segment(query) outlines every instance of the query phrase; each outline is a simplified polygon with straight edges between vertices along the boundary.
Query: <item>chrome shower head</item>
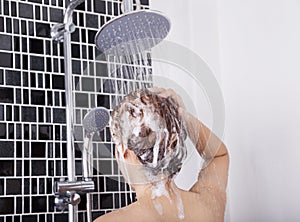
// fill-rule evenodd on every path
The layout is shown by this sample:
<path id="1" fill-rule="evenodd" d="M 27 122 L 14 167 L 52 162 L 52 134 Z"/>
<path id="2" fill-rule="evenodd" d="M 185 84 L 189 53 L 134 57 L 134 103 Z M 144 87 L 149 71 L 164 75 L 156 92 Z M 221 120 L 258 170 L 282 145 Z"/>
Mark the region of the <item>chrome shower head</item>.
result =
<path id="1" fill-rule="evenodd" d="M 108 110 L 106 108 L 102 107 L 96 107 L 89 111 L 85 116 L 83 120 L 83 127 L 86 131 L 86 133 L 91 134 L 93 133 L 102 131 L 109 122 L 110 115 Z"/>
<path id="2" fill-rule="evenodd" d="M 124 14 L 115 18 L 107 23 L 100 29 L 95 38 L 96 45 L 99 50 L 104 53 L 111 55 L 131 55 L 139 53 L 144 51 L 153 47 L 163 40 L 167 35 L 170 29 L 170 22 L 168 18 L 164 16 L 161 12 L 145 10 L 139 10 Z"/>

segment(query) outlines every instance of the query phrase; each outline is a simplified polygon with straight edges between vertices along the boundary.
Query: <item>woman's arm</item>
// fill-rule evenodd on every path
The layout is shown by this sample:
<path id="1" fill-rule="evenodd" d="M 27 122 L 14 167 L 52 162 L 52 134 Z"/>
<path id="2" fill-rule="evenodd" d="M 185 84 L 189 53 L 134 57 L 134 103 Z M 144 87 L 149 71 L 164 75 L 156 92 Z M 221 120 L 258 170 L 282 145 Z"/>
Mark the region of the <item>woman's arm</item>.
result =
<path id="1" fill-rule="evenodd" d="M 196 192 L 200 192 L 204 187 L 208 188 L 212 188 L 219 192 L 226 192 L 226 189 L 228 177 L 229 157 L 227 149 L 223 142 L 210 130 L 200 121 L 195 117 L 188 113 L 184 113 L 183 115 L 188 133 L 189 137 L 195 146 L 201 157 L 205 160 L 204 165 L 198 176 L 198 180 L 191 189 L 191 191 Z"/>
<path id="2" fill-rule="evenodd" d="M 178 111 L 182 117 L 185 123 L 188 133 L 189 137 L 195 146 L 198 152 L 205 161 L 204 165 L 201 170 L 199 174 L 197 182 L 193 186 L 190 191 L 200 193 L 204 189 L 212 189 L 216 192 L 220 192 L 220 193 L 225 195 L 228 177 L 229 157 L 227 149 L 223 142 L 209 129 L 200 121 L 195 117 L 186 111 L 184 104 L 181 98 L 171 89 L 154 88 L 150 91 L 157 93 L 159 96 L 166 97 L 170 97 L 176 101 L 179 106 Z"/>

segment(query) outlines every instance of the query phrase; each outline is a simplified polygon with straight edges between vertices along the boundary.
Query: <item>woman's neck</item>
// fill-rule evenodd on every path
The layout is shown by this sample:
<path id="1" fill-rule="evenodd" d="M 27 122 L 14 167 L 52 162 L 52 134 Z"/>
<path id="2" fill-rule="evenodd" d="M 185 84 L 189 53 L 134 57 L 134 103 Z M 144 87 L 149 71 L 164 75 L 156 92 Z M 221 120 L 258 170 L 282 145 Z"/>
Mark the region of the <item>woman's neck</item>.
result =
<path id="1" fill-rule="evenodd" d="M 136 192 L 137 198 L 137 204 L 140 204 L 148 206 L 153 206 L 156 210 L 160 216 L 163 216 L 164 212 L 171 212 L 170 207 L 176 210 L 178 215 L 179 220 L 184 218 L 184 211 L 183 202 L 181 196 L 181 191 L 176 185 L 173 180 L 163 180 L 158 182 L 151 184 L 140 185 L 134 186 Z"/>
<path id="2" fill-rule="evenodd" d="M 175 184 L 173 180 L 164 179 L 164 180 L 153 183 L 151 183 L 140 185 L 134 185 L 133 187 L 136 193 L 137 200 L 148 199 L 154 199 L 163 196 L 167 196 L 165 197 L 170 198 L 174 192 L 173 189 L 178 189 Z"/>

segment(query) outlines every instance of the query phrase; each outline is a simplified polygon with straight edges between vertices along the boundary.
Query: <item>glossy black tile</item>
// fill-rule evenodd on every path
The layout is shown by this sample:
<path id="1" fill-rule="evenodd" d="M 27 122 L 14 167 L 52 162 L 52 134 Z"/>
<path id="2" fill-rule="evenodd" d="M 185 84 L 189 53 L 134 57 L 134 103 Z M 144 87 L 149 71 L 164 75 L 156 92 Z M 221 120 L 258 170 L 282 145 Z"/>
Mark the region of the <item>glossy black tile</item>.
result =
<path id="1" fill-rule="evenodd" d="M 90 30 L 88 32 L 88 43 L 93 44 L 95 43 L 95 37 L 97 33 L 96 31 Z"/>
<path id="2" fill-rule="evenodd" d="M 0 121 L 3 121 L 4 119 L 4 105 L 0 105 Z"/>
<path id="3" fill-rule="evenodd" d="M 1 85 L 4 84 L 3 71 L 4 70 L 0 69 L 0 83 Z"/>
<path id="4" fill-rule="evenodd" d="M 73 73 L 77 74 L 81 74 L 81 62 L 77 60 L 72 60 L 72 69 Z"/>
<path id="5" fill-rule="evenodd" d="M 82 93 L 76 93 L 75 96 L 75 105 L 78 107 L 89 107 L 89 105 L 88 94 Z"/>
<path id="6" fill-rule="evenodd" d="M 53 137 L 53 125 L 39 125 L 38 130 L 38 135 L 40 140 L 51 140 Z"/>
<path id="7" fill-rule="evenodd" d="M 6 222 L 13 222 L 13 217 L 11 216 L 6 216 Z"/>
<path id="8" fill-rule="evenodd" d="M 35 23 L 36 29 L 36 36 L 39 37 L 45 37 L 50 38 L 50 33 L 51 31 L 50 24 L 37 22 Z"/>
<path id="9" fill-rule="evenodd" d="M 58 22 L 63 22 L 63 10 L 61 9 L 54 8 L 50 8 L 50 20 L 51 22 L 55 22 L 60 23 Z"/>
<path id="10" fill-rule="evenodd" d="M 32 197 L 32 211 L 33 213 L 46 212 L 47 210 L 47 198 L 42 196 L 37 196 L 39 197 Z"/>
<path id="11" fill-rule="evenodd" d="M 39 214 L 38 217 L 38 221 L 41 222 L 46 222 L 46 215 L 44 214 Z M 45 212 L 45 211 L 44 210 L 44 212 Z"/>
<path id="12" fill-rule="evenodd" d="M 6 70 L 5 72 L 6 84 L 9 85 L 17 86 L 21 86 L 21 73 L 20 71 Z"/>
<path id="13" fill-rule="evenodd" d="M 43 3 L 43 0 L 28 0 L 28 2 L 31 2 L 41 4 Z"/>
<path id="14" fill-rule="evenodd" d="M 37 178 L 31 178 L 31 183 L 30 181 L 31 189 L 31 194 L 37 194 Z"/>
<path id="15" fill-rule="evenodd" d="M 102 106 L 108 108 L 110 107 L 110 96 L 106 95 L 98 95 L 97 98 L 97 106 Z"/>
<path id="16" fill-rule="evenodd" d="M 6 17 L 6 18 L 5 21 L 6 19 L 5 25 L 6 23 L 6 32 L 8 33 L 12 33 L 12 19 L 10 17 Z"/>
<path id="17" fill-rule="evenodd" d="M 8 105 L 6 107 L 6 112 L 5 110 L 6 114 L 6 121 L 12 121 L 12 106 Z"/>
<path id="18" fill-rule="evenodd" d="M 39 73 L 38 76 L 38 83 L 37 87 L 39 88 L 43 88 L 43 74 Z"/>
<path id="19" fill-rule="evenodd" d="M 0 177 L 0 195 L 4 195 L 4 179 L 1 179 Z"/>
<path id="20" fill-rule="evenodd" d="M 44 52 L 44 45 L 43 40 L 30 38 L 29 41 L 29 52 L 32 53 L 43 54 Z"/>
<path id="21" fill-rule="evenodd" d="M 87 27 L 94 28 L 99 28 L 98 20 L 98 16 L 96 15 L 90 14 L 86 14 L 86 23 Z"/>
<path id="22" fill-rule="evenodd" d="M 6 195 L 16 195 L 21 193 L 22 181 L 22 179 L 20 178 L 18 179 L 7 179 L 6 182 Z"/>
<path id="23" fill-rule="evenodd" d="M 13 64 L 13 58 L 11 53 L 4 52 L 0 52 L 0 67 L 6 67 L 11 68 Z"/>
<path id="24" fill-rule="evenodd" d="M 22 103 L 25 104 L 29 104 L 29 93 L 28 89 L 23 89 L 23 94 Z"/>
<path id="25" fill-rule="evenodd" d="M 64 76 L 60 75 L 52 75 L 52 85 L 53 89 L 64 89 L 65 85 L 64 80 Z"/>
<path id="26" fill-rule="evenodd" d="M 28 52 L 28 39 L 24 37 L 24 38 L 21 39 L 22 47 L 22 52 Z"/>
<path id="27" fill-rule="evenodd" d="M 54 221 L 68 221 L 68 214 L 64 213 L 65 214 L 55 214 L 54 217 Z"/>
<path id="28" fill-rule="evenodd" d="M 8 1 L 4 1 L 3 3 L 4 7 L 3 6 L 4 11 L 3 9 L 4 12 L 4 15 L 9 15 L 10 13 L 9 6 L 9 2 Z"/>
<path id="29" fill-rule="evenodd" d="M 37 222 L 37 218 L 38 220 L 37 215 L 25 215 L 23 216 L 22 217 L 22 222 Z"/>
<path id="30" fill-rule="evenodd" d="M 31 170 L 32 176 L 35 176 L 46 175 L 46 162 L 44 161 L 36 160 L 32 160 L 31 163 Z"/>
<path id="31" fill-rule="evenodd" d="M 19 2 L 19 16 L 20 18 L 24 18 L 33 19 L 33 6 L 31 4 L 23 3 Z"/>
<path id="32" fill-rule="evenodd" d="M 0 214 L 13 214 L 14 212 L 14 198 L 12 197 L 1 197 L 0 200 Z"/>
<path id="33" fill-rule="evenodd" d="M 45 105 L 45 91 L 41 90 L 31 90 L 31 104 L 36 105 Z"/>
<path id="34" fill-rule="evenodd" d="M 100 202 L 100 208 L 103 209 L 109 209 L 113 208 L 113 194 L 102 194 Z"/>
<path id="35" fill-rule="evenodd" d="M 0 50 L 4 50 L 11 51 L 12 49 L 12 36 L 3 34 L 0 34 L 0 40 L 1 38 L 0 45 Z"/>
<path id="36" fill-rule="evenodd" d="M 5 123 L 0 123 L 0 139 L 7 139 L 7 132 L 6 134 L 7 130 L 7 124 Z M 3 141 L 4 142 L 0 142 L 0 147 L 3 146 L 2 149 L 4 148 L 5 149 L 5 142 Z M 3 152 L 3 150 L 1 151 L 0 149 L 0 157 L 5 154 L 1 154 L 1 152 Z"/>
<path id="37" fill-rule="evenodd" d="M 42 194 L 46 193 L 45 192 L 45 179 L 41 178 L 40 180 L 39 178 L 39 185 L 38 190 L 39 192 L 37 193 Z"/>
<path id="38" fill-rule="evenodd" d="M 33 21 L 29 21 L 28 24 L 28 32 L 29 36 L 33 36 L 34 34 L 34 22 Z"/>
<path id="39" fill-rule="evenodd" d="M 16 213 L 18 214 L 22 214 L 22 197 L 17 197 L 16 200 Z M 16 220 L 16 217 L 19 217 L 17 216 L 16 215 L 14 219 Z"/>
<path id="40" fill-rule="evenodd" d="M 144 5 L 149 5 L 149 0 L 140 0 L 141 4 Z"/>
<path id="41" fill-rule="evenodd" d="M 31 142 L 31 157 L 34 158 L 45 158 L 46 156 L 46 142 Z"/>
<path id="42" fill-rule="evenodd" d="M 48 12 L 47 7 L 42 7 L 42 14 L 43 16 L 42 17 L 44 21 L 48 21 Z"/>
<path id="43" fill-rule="evenodd" d="M 14 161 L 12 160 L 1 160 L 0 163 L 0 176 L 13 176 L 14 174 Z"/>
<path id="44" fill-rule="evenodd" d="M 115 191 L 119 191 L 119 185 L 118 178 L 116 177 L 107 177 L 106 180 L 106 191 L 111 192 Z"/>
<path id="45" fill-rule="evenodd" d="M 22 173 L 23 171 L 22 161 L 18 160 L 16 162 L 16 176 L 18 177 L 20 177 L 24 174 Z"/>
<path id="46" fill-rule="evenodd" d="M 0 102 L 3 103 L 13 103 L 14 99 L 14 93 L 12 88 L 8 88 L 0 87 Z"/>
<path id="47" fill-rule="evenodd" d="M 75 58 L 81 58 L 80 51 L 81 53 L 80 46 L 77 44 L 73 44 L 71 45 L 71 49 L 72 57 Z"/>
<path id="48" fill-rule="evenodd" d="M 13 123 L 9 123 L 8 126 L 8 139 L 12 139 L 11 140 L 15 139 L 15 127 Z M 13 151 L 14 149 L 14 145 L 12 149 Z"/>
<path id="49" fill-rule="evenodd" d="M 0 18 L 0 32 L 4 32 L 4 19 L 1 15 Z"/>
<path id="50" fill-rule="evenodd" d="M 11 13 L 10 11 L 11 16 L 17 16 L 17 14 L 16 9 L 17 11 L 16 6 L 16 2 L 11 1 L 10 3 L 11 5 Z"/>
<path id="51" fill-rule="evenodd" d="M 0 159 L 1 157 L 8 158 L 13 158 L 14 156 L 14 151 L 15 147 L 14 146 L 14 142 L 12 141 L 1 141 L 0 144 Z M 6 127 L 2 127 L 3 124 L 1 122 L 0 127 L 0 134 L 3 129 L 6 129 Z M 5 139 L 4 137 L 3 139 Z"/>
<path id="52" fill-rule="evenodd" d="M 24 165 L 23 171 L 23 175 L 26 176 L 31 176 L 29 172 L 30 171 L 30 167 L 29 160 L 24 160 L 24 164 L 23 167 Z"/>
<path id="53" fill-rule="evenodd" d="M 42 57 L 34 56 L 30 56 L 30 64 L 31 70 L 42 71 L 44 70 L 44 58 Z"/>
<path id="54" fill-rule="evenodd" d="M 120 3 L 112 3 L 114 4 L 113 15 L 117 16 L 120 15 L 121 11 L 120 13 L 120 7 L 121 9 Z"/>
<path id="55" fill-rule="evenodd" d="M 19 23 L 18 19 L 13 19 L 13 33 L 15 34 L 19 34 Z"/>
<path id="56" fill-rule="evenodd" d="M 65 123 L 66 121 L 65 109 L 58 108 L 54 108 L 53 111 L 53 122 L 56 123 Z"/>
<path id="57" fill-rule="evenodd" d="M 40 8 L 39 6 L 35 6 L 35 18 L 36 20 L 40 20 L 41 19 Z"/>
<path id="58" fill-rule="evenodd" d="M 94 11 L 96 12 L 105 14 L 106 12 L 105 1 L 94 1 Z"/>
<path id="59" fill-rule="evenodd" d="M 22 121 L 25 122 L 36 122 L 37 118 L 36 117 L 36 108 L 34 107 L 22 107 Z"/>

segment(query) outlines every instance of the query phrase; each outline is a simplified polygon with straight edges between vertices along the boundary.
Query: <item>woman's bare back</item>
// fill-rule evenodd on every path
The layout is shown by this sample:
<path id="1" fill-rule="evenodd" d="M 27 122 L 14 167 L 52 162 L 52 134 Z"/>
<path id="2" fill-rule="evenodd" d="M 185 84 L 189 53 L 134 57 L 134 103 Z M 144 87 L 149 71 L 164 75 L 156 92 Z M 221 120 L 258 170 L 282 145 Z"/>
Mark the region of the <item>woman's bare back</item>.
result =
<path id="1" fill-rule="evenodd" d="M 181 219 L 180 218 L 177 202 L 175 198 L 170 198 L 173 200 L 171 201 L 164 196 L 157 199 L 161 205 L 162 212 L 162 216 L 156 208 L 157 203 L 150 199 L 143 200 L 139 200 L 132 204 L 126 207 L 107 214 L 101 217 L 97 218 L 96 222 L 111 222 L 115 221 L 134 222 L 136 221 L 141 222 L 197 222 L 201 221 L 210 222 L 218 222 L 223 221 L 225 204 L 213 191 L 205 190 L 205 189 L 200 193 L 195 193 L 193 192 L 180 190 L 181 198 L 183 203 L 184 217 L 185 218 Z"/>

